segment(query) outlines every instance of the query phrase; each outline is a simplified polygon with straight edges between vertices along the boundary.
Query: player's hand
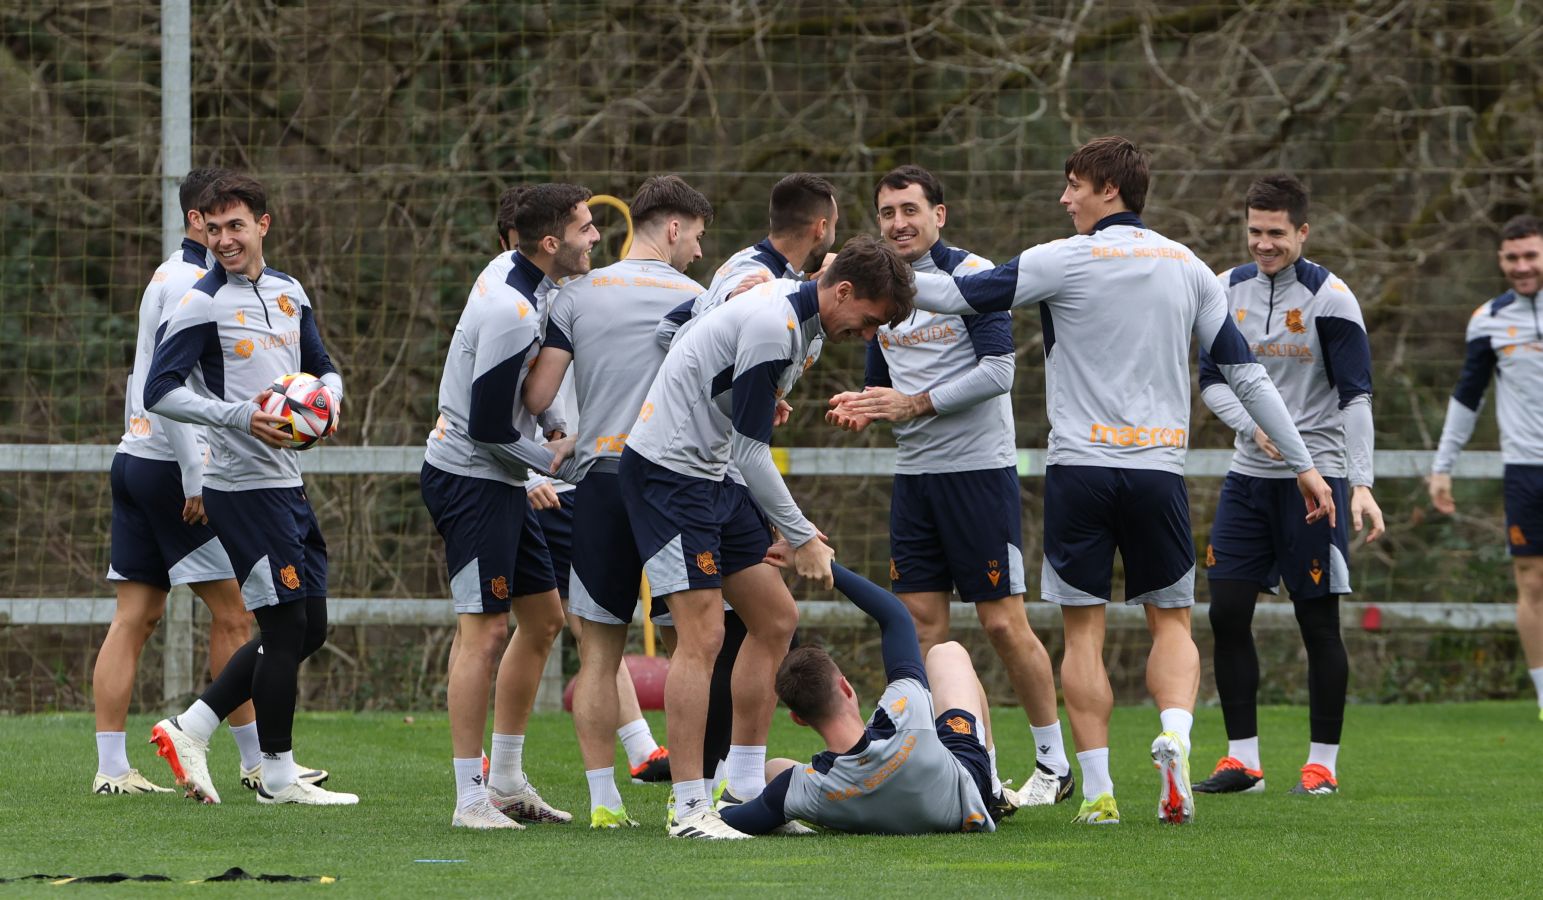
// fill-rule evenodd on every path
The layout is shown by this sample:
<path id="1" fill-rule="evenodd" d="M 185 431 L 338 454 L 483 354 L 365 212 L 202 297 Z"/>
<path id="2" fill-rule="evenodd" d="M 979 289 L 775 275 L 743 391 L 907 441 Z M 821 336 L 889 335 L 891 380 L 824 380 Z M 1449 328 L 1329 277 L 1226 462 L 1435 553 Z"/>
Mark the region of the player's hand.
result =
<path id="1" fill-rule="evenodd" d="M 1363 530 L 1363 516 L 1370 519 L 1370 530 L 1366 536 L 1366 543 L 1375 542 L 1385 531 L 1384 516 L 1373 496 L 1370 488 L 1363 485 L 1352 488 L 1351 505 L 1352 526 L 1358 535 Z"/>
<path id="2" fill-rule="evenodd" d="M 249 423 L 249 433 L 264 443 L 277 449 L 288 449 L 290 444 L 288 434 L 280 428 L 287 424 L 284 418 L 263 411 L 263 407 L 273 393 L 271 390 L 264 390 L 253 399 L 257 407 Z"/>
<path id="3" fill-rule="evenodd" d="M 854 432 L 861 432 L 873 421 L 866 417 L 849 412 L 844 406 L 826 411 L 825 418 L 828 423 L 842 429 Z"/>
<path id="4" fill-rule="evenodd" d="M 732 299 L 758 285 L 771 281 L 771 275 L 764 270 L 758 270 L 744 277 L 724 300 Z"/>
<path id="5" fill-rule="evenodd" d="M 1254 435 L 1254 441 L 1258 447 L 1272 459 L 1278 461 L 1283 461 L 1283 456 L 1269 436 L 1262 429 L 1256 427 Z"/>
<path id="6" fill-rule="evenodd" d="M 531 507 L 535 510 L 555 509 L 560 506 L 558 495 L 552 483 L 548 481 L 543 481 L 527 489 L 527 496 Z"/>
<path id="7" fill-rule="evenodd" d="M 775 409 L 772 423 L 774 427 L 780 427 L 786 424 L 789 420 L 791 415 L 792 409 L 791 405 L 782 399 L 778 399 Z"/>
<path id="8" fill-rule="evenodd" d="M 1308 512 L 1305 518 L 1306 523 L 1311 524 L 1326 518 L 1331 528 L 1335 526 L 1337 519 L 1332 490 L 1328 484 L 1314 467 L 1297 475 L 1299 489 L 1305 501 Z"/>
<path id="9" fill-rule="evenodd" d="M 767 550 L 763 558 L 763 562 L 780 569 L 786 569 L 792 563 L 794 552 L 787 539 L 779 537 Z"/>
<path id="10" fill-rule="evenodd" d="M 934 413 L 929 394 L 908 395 L 888 387 L 868 387 L 857 397 L 840 404 L 848 413 L 860 415 L 872 420 L 882 420 L 896 423 L 908 421 L 923 415 Z"/>
<path id="11" fill-rule="evenodd" d="M 553 462 L 546 474 L 555 474 L 565 459 L 573 454 L 576 442 L 574 437 L 566 437 L 548 442 L 544 445 L 547 450 L 553 454 Z"/>
<path id="12" fill-rule="evenodd" d="M 547 441 L 555 441 L 560 440 L 568 436 L 565 432 L 559 429 L 555 429 L 546 433 L 545 437 Z"/>
<path id="13" fill-rule="evenodd" d="M 1428 485 L 1429 494 L 1433 507 L 1442 514 L 1451 514 L 1455 512 L 1456 507 L 1452 492 L 1452 477 L 1450 473 L 1433 473 L 1429 476 Z"/>
<path id="14" fill-rule="evenodd" d="M 202 496 L 186 497 L 181 519 L 187 524 L 194 525 L 207 524 L 208 520 L 204 507 Z"/>
<path id="15" fill-rule="evenodd" d="M 814 581 L 827 590 L 833 588 L 834 582 L 831 564 L 834 558 L 834 552 L 819 535 L 794 550 L 793 561 L 795 572 L 801 577 Z"/>

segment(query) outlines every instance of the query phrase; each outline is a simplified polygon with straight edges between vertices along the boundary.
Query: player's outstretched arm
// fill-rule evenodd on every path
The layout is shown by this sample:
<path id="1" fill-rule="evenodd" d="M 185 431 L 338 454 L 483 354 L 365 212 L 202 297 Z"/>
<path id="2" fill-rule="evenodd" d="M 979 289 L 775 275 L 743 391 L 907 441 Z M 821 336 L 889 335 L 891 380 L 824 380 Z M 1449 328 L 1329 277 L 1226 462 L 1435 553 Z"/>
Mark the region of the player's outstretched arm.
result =
<path id="1" fill-rule="evenodd" d="M 1048 299 L 1061 288 L 1065 270 L 1059 258 L 1060 241 L 1034 247 L 1001 265 L 961 277 L 929 273 L 915 273 L 916 292 L 914 304 L 917 308 L 935 312 L 968 316 L 981 313 L 1002 312 Z"/>
<path id="2" fill-rule="evenodd" d="M 251 431 L 254 421 L 278 420 L 263 413 L 249 400 L 226 401 L 199 395 L 185 385 L 187 377 L 206 359 L 220 359 L 222 354 L 217 325 L 210 314 L 209 296 L 194 290 L 178 307 L 169 319 L 162 324 L 144 387 L 143 403 L 146 410 L 174 421 Z"/>
<path id="3" fill-rule="evenodd" d="M 879 624 L 881 635 L 881 648 L 886 670 L 886 679 L 892 682 L 901 678 L 914 678 L 926 685 L 927 681 L 925 668 L 913 619 L 904 605 L 896 596 L 838 564 L 833 564 L 832 569 L 836 588 L 856 606 Z"/>
<path id="4" fill-rule="evenodd" d="M 1461 374 L 1449 403 L 1430 478 L 1429 489 L 1433 507 L 1446 515 L 1455 511 L 1450 474 L 1461 451 L 1473 433 L 1488 385 L 1494 373 L 1497 361 L 1489 336 L 1481 334 L 1471 322 L 1469 329 L 1466 356 Z"/>

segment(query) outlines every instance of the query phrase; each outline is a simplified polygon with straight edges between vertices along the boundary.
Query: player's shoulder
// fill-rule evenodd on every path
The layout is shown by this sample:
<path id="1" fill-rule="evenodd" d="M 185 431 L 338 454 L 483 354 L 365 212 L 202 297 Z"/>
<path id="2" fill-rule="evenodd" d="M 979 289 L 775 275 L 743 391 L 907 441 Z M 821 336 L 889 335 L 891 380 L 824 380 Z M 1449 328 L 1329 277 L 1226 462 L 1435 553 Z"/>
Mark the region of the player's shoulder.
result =
<path id="1" fill-rule="evenodd" d="M 1499 322 L 1503 313 L 1513 306 L 1516 301 L 1516 294 L 1511 289 L 1480 304 L 1473 312 L 1470 317 L 1468 328 L 1470 339 L 1474 336 L 1476 332 L 1481 332 Z"/>
<path id="2" fill-rule="evenodd" d="M 1259 272 L 1257 263 L 1250 262 L 1245 264 L 1233 267 L 1218 273 L 1216 277 L 1219 283 L 1226 288 L 1231 289 L 1246 284 L 1258 277 Z"/>

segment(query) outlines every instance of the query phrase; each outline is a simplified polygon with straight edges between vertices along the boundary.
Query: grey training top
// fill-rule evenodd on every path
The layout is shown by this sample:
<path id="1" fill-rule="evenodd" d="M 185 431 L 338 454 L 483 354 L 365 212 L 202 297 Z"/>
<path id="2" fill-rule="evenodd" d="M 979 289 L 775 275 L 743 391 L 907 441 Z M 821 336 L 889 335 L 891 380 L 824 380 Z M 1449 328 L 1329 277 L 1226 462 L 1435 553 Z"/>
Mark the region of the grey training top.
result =
<path id="1" fill-rule="evenodd" d="M 1471 436 L 1491 377 L 1496 375 L 1498 400 L 1497 408 L 1502 458 L 1506 465 L 1543 465 L 1543 318 L 1539 309 L 1540 295 L 1526 296 L 1510 290 L 1478 307 L 1468 323 L 1466 360 L 1448 409 L 1432 471 L 1439 473 L 1450 472 L 1461 450 Z"/>

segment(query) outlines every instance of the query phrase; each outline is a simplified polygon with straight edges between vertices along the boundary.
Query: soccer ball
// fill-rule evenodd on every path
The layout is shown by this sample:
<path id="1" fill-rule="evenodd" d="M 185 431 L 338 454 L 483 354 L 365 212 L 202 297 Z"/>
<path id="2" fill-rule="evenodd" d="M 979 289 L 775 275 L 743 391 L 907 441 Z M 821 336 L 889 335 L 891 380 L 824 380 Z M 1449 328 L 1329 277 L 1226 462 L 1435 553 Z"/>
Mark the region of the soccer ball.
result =
<path id="1" fill-rule="evenodd" d="M 331 389 L 314 376 L 304 373 L 294 373 L 281 376 L 269 386 L 272 393 L 262 411 L 283 418 L 286 422 L 276 427 L 290 435 L 290 449 L 299 450 L 308 449 L 335 431 L 337 424 L 337 403 Z"/>

